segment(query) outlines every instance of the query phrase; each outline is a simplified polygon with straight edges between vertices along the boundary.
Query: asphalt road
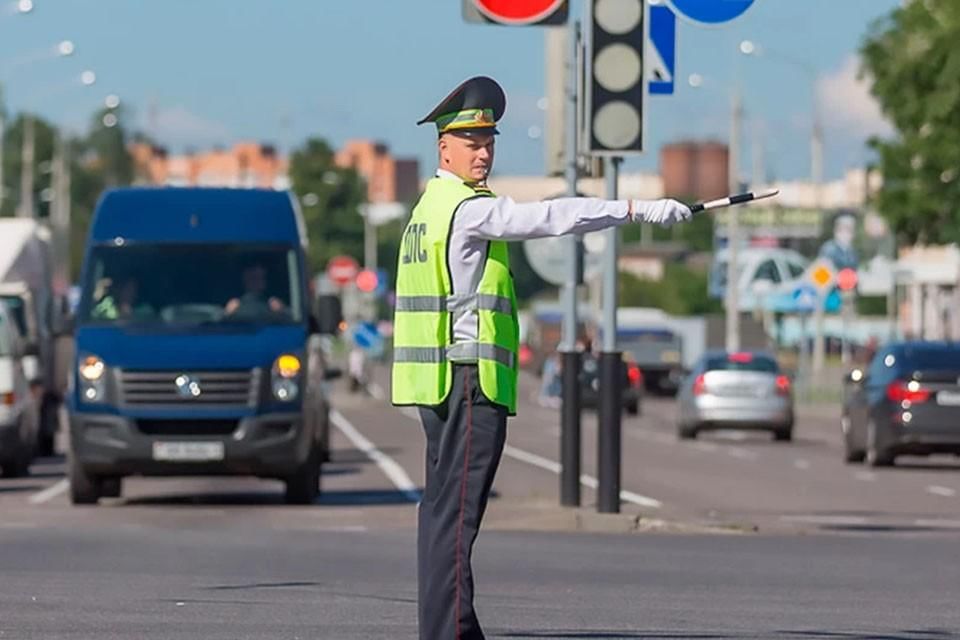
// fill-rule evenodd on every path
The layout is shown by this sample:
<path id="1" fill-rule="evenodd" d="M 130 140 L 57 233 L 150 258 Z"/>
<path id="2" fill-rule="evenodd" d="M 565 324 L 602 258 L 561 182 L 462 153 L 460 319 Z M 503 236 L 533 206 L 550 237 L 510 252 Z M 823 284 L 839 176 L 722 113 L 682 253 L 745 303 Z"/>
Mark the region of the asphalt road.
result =
<path id="1" fill-rule="evenodd" d="M 953 458 L 908 460 L 892 470 L 872 471 L 842 463 L 838 422 L 829 407 L 801 412 L 794 443 L 775 443 L 764 434 L 715 433 L 689 443 L 675 438 L 672 401 L 649 400 L 640 418 L 624 420 L 623 516 L 679 525 L 662 529 L 704 533 L 593 533 L 582 529 L 617 530 L 622 519 L 583 521 L 568 517 L 593 513 L 596 427 L 592 413 L 584 413 L 583 509 L 558 508 L 558 413 L 531 402 L 532 380 L 525 380 L 521 416 L 511 423 L 507 450 L 478 547 L 476 564 L 480 612 L 493 638 L 960 638 L 960 566 L 957 549 L 960 526 L 960 466 Z M 413 417 L 386 404 L 382 387 L 369 397 L 338 393 L 333 462 L 325 467 L 323 498 L 310 507 L 285 507 L 280 483 L 248 479 L 127 479 L 122 499 L 105 500 L 96 508 L 73 508 L 67 502 L 62 458 L 38 460 L 29 479 L 0 480 L 0 640 L 11 638 L 415 638 L 414 507 L 422 479 L 422 434 Z"/>

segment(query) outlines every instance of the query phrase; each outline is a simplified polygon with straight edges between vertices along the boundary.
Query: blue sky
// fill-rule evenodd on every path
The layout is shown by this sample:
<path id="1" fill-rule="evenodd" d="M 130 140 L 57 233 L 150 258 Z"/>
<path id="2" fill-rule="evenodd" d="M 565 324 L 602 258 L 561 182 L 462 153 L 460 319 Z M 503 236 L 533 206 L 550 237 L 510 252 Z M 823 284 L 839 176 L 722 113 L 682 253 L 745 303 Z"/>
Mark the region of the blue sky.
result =
<path id="1" fill-rule="evenodd" d="M 30 15 L 11 15 L 11 0 L 0 0 L 0 80 L 6 87 L 8 108 L 30 107 L 61 124 L 79 131 L 109 92 L 121 96 L 138 128 L 152 127 L 154 135 L 175 150 L 250 139 L 278 143 L 285 148 L 313 134 L 337 144 L 355 137 L 383 139 L 397 155 L 417 155 L 428 170 L 433 162 L 433 132 L 413 124 L 462 79 L 479 73 L 496 77 L 508 92 L 508 110 L 498 145 L 497 172 L 539 174 L 543 171 L 543 140 L 529 137 L 530 128 L 544 125 L 537 101 L 544 93 L 544 37 L 541 29 L 469 25 L 462 22 L 460 0 L 37 0 Z M 740 76 L 748 118 L 746 130 L 762 129 L 766 170 L 778 178 L 808 177 L 811 79 L 796 67 L 779 61 L 778 55 L 802 60 L 816 71 L 826 135 L 826 173 L 829 178 L 868 159 L 863 143 L 867 136 L 886 128 L 856 77 L 856 51 L 871 22 L 899 5 L 899 0 L 758 0 L 744 17 L 718 28 L 679 24 L 678 91 L 673 97 L 652 97 L 648 117 L 648 153 L 627 163 L 626 169 L 657 170 L 659 145 L 682 138 L 727 138 L 731 87 Z M 55 43 L 67 37 L 76 43 L 76 55 L 65 59 L 42 59 Z M 744 57 L 736 51 L 742 39 L 754 40 L 768 53 L 760 57 Z M 86 67 L 97 71 L 98 83 L 84 88 L 75 79 Z M 704 77 L 703 87 L 692 89 L 685 81 L 692 72 Z M 745 140 L 743 165 L 750 167 L 750 137 Z"/>

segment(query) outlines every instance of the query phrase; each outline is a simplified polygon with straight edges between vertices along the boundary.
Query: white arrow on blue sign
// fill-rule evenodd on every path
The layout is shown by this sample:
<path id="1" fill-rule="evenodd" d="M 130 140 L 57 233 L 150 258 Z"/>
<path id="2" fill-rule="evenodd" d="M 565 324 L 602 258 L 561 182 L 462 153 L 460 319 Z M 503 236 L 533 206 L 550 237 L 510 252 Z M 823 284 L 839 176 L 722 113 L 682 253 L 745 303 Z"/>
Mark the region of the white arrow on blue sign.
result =
<path id="1" fill-rule="evenodd" d="M 670 8 L 664 5 L 657 5 L 651 4 L 649 8 L 649 33 L 646 65 L 650 94 L 670 95 L 674 93 L 674 81 L 676 61 L 676 16 Z"/>
<path id="2" fill-rule="evenodd" d="M 796 311 L 801 312 L 809 312 L 815 310 L 819 297 L 818 292 L 812 286 L 807 284 L 803 284 L 794 289 L 792 296 Z"/>
<path id="3" fill-rule="evenodd" d="M 668 0 L 675 10 L 683 16 L 692 21 L 704 24 L 715 25 L 730 21 L 740 16 L 754 4 L 756 0 Z"/>

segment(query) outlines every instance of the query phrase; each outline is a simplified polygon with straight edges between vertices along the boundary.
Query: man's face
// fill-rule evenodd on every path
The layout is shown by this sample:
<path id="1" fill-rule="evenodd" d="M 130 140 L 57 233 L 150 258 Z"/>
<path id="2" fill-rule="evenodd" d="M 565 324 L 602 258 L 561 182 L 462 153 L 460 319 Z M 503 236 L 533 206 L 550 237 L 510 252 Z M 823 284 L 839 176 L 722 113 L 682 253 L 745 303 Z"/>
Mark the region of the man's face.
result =
<path id="1" fill-rule="evenodd" d="M 484 182 L 492 169 L 494 157 L 495 136 L 491 134 L 475 135 L 468 135 L 447 133 L 440 137 L 438 144 L 440 159 L 442 169 L 453 173 L 462 179 L 469 182 Z"/>
<path id="2" fill-rule="evenodd" d="M 263 293 L 266 287 L 266 274 L 263 266 L 255 265 L 244 270 L 243 275 L 244 287 L 247 292 L 258 294 Z"/>

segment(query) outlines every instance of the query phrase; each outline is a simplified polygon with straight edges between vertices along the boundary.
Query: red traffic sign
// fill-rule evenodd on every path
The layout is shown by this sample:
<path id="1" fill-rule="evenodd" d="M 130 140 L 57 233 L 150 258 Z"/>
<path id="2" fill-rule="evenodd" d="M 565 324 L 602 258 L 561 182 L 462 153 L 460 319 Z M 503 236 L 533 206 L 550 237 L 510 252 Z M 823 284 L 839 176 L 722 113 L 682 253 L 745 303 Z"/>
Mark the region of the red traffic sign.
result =
<path id="1" fill-rule="evenodd" d="M 331 281 L 339 286 L 345 286 L 351 282 L 357 277 L 359 270 L 359 266 L 356 260 L 349 256 L 337 256 L 328 261 L 326 272 L 328 277 Z"/>
<path id="2" fill-rule="evenodd" d="M 565 12 L 567 0 L 471 0 L 476 8 L 484 17 L 496 23 L 508 25 L 531 25 L 546 21 L 562 10 Z"/>
<path id="3" fill-rule="evenodd" d="M 851 268 L 846 268 L 841 270 L 840 270 L 836 277 L 837 285 L 840 290 L 845 291 L 853 290 L 857 286 L 858 280 L 857 271 Z"/>
<path id="4" fill-rule="evenodd" d="M 358 273 L 356 277 L 356 283 L 357 287 L 361 292 L 368 293 L 375 291 L 379 283 L 379 279 L 376 272 L 371 270 L 363 270 Z"/>

